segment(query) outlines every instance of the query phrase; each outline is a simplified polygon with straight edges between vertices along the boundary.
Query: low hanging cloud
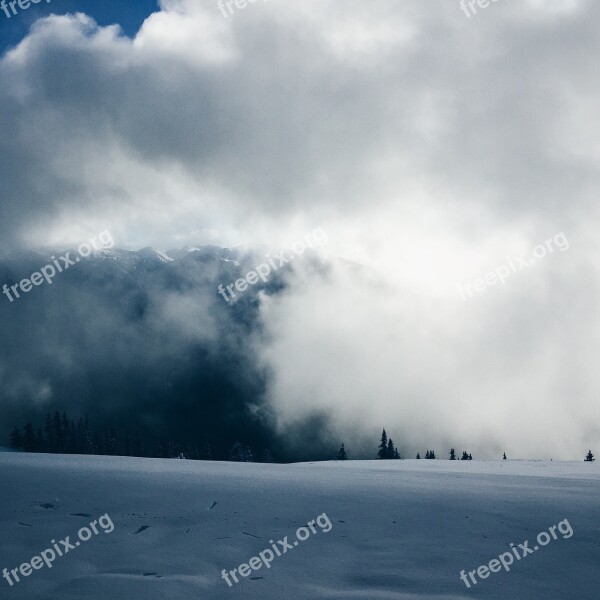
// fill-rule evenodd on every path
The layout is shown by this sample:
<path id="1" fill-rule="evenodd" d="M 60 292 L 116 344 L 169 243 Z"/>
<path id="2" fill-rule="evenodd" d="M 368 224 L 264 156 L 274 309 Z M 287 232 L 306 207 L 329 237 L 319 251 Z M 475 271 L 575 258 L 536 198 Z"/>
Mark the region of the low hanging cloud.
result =
<path id="1" fill-rule="evenodd" d="M 85 14 L 54 16 L 38 21 L 28 36 L 0 60 L 1 246 L 6 249 L 76 242 L 108 227 L 120 246 L 169 248 L 192 244 L 288 246 L 319 225 L 328 233 L 326 273 L 306 275 L 298 268 L 283 296 L 263 296 L 261 314 L 264 330 L 255 340 L 260 366 L 272 374 L 265 393 L 283 433 L 310 415 L 326 414 L 334 434 L 362 436 L 387 426 L 405 451 L 464 443 L 481 455 L 495 456 L 500 449 L 523 455 L 577 457 L 584 446 L 600 442 L 594 396 L 599 384 L 594 367 L 599 246 L 591 225 L 598 215 L 598 107 L 600 85 L 595 58 L 600 45 L 595 27 L 600 7 L 590 0 L 535 0 L 495 3 L 468 19 L 455 2 L 435 6 L 420 2 L 310 0 L 257 2 L 225 19 L 213 2 L 165 0 L 132 40 L 115 27 L 99 27 Z M 566 234 L 571 247 L 464 303 L 455 289 L 560 232 Z M 193 300 L 167 297 L 164 316 L 179 325 L 195 313 Z M 41 399 L 46 383 L 28 383 Z"/>

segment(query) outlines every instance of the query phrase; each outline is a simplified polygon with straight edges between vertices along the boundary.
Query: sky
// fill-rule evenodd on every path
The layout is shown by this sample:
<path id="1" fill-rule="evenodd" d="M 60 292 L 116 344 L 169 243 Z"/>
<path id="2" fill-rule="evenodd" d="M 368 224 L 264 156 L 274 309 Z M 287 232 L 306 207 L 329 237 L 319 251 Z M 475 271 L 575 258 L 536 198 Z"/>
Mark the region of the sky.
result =
<path id="1" fill-rule="evenodd" d="M 254 343 L 257 364 L 272 374 L 265 393 L 280 432 L 291 431 L 308 414 L 318 410 L 329 418 L 339 439 L 387 428 L 397 444 L 411 452 L 426 440 L 441 447 L 462 444 L 487 458 L 507 450 L 510 455 L 580 459 L 589 446 L 600 445 L 598 390 L 598 243 L 594 226 L 598 212 L 599 154 L 598 4 L 590 0 L 500 0 L 467 16 L 458 2 L 291 0 L 257 2 L 223 15 L 215 2 L 176 0 L 130 4 L 56 1 L 32 6 L 7 20 L 0 14 L 4 52 L 0 62 L 0 238 L 3 251 L 75 243 L 109 229 L 120 248 L 177 248 L 191 244 L 284 248 L 321 226 L 329 238 L 321 256 L 330 266 L 327 277 L 314 277 L 298 268 L 282 296 L 262 299 L 260 309 L 265 335 Z"/>
<path id="2" fill-rule="evenodd" d="M 36 21 L 51 14 L 62 15 L 78 12 L 84 13 L 92 17 L 99 26 L 106 26 L 118 23 L 125 34 L 133 37 L 143 22 L 150 14 L 158 9 L 158 2 L 154 0 L 135 0 L 135 2 L 121 2 L 114 0 L 38 0 L 39 4 L 31 4 L 28 9 L 22 10 L 15 4 L 16 15 L 8 8 L 10 17 L 7 17 L 5 12 L 0 12 L 0 51 L 4 51 L 20 42 Z"/>

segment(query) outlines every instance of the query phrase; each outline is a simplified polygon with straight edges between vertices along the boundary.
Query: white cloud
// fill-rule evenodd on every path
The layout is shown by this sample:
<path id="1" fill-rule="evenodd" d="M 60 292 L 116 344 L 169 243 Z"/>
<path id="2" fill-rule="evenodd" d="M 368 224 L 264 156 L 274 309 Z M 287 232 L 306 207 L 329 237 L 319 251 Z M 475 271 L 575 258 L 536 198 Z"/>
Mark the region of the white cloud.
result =
<path id="1" fill-rule="evenodd" d="M 349 425 L 348 413 L 378 427 L 386 420 L 401 428 L 406 440 L 448 440 L 453 435 L 484 447 L 488 438 L 530 452 L 574 453 L 583 440 L 586 417 L 598 416 L 592 400 L 599 383 L 589 357 L 595 354 L 598 242 L 588 229 L 598 216 L 598 139 L 595 113 L 600 97 L 597 65 L 599 5 L 582 1 L 499 2 L 467 20 L 456 4 L 435 5 L 426 2 L 292 0 L 255 3 L 225 20 L 214 5 L 172 0 L 148 18 L 133 41 L 123 36 L 117 27 L 100 28 L 84 15 L 45 18 L 0 64 L 0 177 L 5 197 L 0 205 L 0 234 L 11 243 L 55 243 L 87 238 L 109 228 L 120 245 L 169 247 L 188 243 L 263 244 L 280 249 L 319 225 L 329 233 L 328 253 L 362 263 L 364 269 L 351 277 L 336 265 L 331 282 L 295 286 L 282 302 L 264 306 L 264 316 L 272 341 L 260 348 L 263 359 L 275 369 L 275 386 L 270 392 L 283 425 L 312 407 L 327 406 L 342 427 Z M 464 305 L 455 293 L 455 284 L 478 276 L 524 246 L 533 245 L 560 231 L 566 231 L 573 249 L 535 271 Z"/>

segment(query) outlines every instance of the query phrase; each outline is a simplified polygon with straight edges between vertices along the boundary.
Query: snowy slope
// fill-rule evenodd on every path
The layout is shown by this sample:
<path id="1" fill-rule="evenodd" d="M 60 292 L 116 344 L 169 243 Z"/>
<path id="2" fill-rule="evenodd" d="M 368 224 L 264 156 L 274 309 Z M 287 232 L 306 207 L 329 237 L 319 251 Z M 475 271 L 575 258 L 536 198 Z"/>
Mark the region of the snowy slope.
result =
<path id="1" fill-rule="evenodd" d="M 115 526 L 114 531 L 97 535 L 54 562 L 52 569 L 42 567 L 12 587 L 0 578 L 1 598 L 58 600 L 63 599 L 115 600 L 142 599 L 315 599 L 416 600 L 474 598 L 530 600 L 597 600 L 600 596 L 600 467 L 599 463 L 399 461 L 266 465 L 107 457 L 69 457 L 4 453 L 0 455 L 1 508 L 0 515 L 0 568 L 14 569 L 52 545 L 49 540 L 77 539 L 77 530 L 107 512 Z M 567 518 L 575 533 L 569 540 L 560 536 L 540 550 L 467 590 L 458 572 L 475 569 L 508 550 L 508 544 L 535 540 L 536 535 Z M 221 577 L 221 569 L 232 570 L 270 546 L 269 539 L 295 538 L 296 529 L 325 512 L 334 527 L 327 533 L 317 527 L 317 533 L 230 588 Z"/>

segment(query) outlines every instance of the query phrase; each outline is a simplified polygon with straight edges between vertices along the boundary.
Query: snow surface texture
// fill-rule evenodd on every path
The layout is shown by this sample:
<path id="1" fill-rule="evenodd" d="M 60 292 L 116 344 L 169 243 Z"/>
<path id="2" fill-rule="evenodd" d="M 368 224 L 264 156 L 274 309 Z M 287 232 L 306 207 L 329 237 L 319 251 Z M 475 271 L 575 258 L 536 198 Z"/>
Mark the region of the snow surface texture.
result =
<path id="1" fill-rule="evenodd" d="M 469 598 L 530 600 L 599 600 L 600 588 L 600 464 L 546 462 L 379 461 L 282 465 L 247 464 L 111 457 L 65 456 L 1 453 L 0 458 L 0 569 L 18 567 L 68 535 L 77 540 L 77 530 L 108 512 L 116 528 L 111 534 L 101 532 L 53 563 L 53 569 L 39 569 L 12 587 L 0 578 L 1 598 L 118 600 L 141 599 L 278 599 L 451 600 Z M 475 569 L 527 539 L 533 547 L 536 535 L 567 518 L 575 532 L 569 540 L 560 536 L 534 553 L 467 590 L 458 573 Z M 221 577 L 221 569 L 234 569 L 285 536 L 294 541 L 296 529 L 325 512 L 334 526 L 328 533 L 318 532 L 272 562 L 230 588 Z"/>

